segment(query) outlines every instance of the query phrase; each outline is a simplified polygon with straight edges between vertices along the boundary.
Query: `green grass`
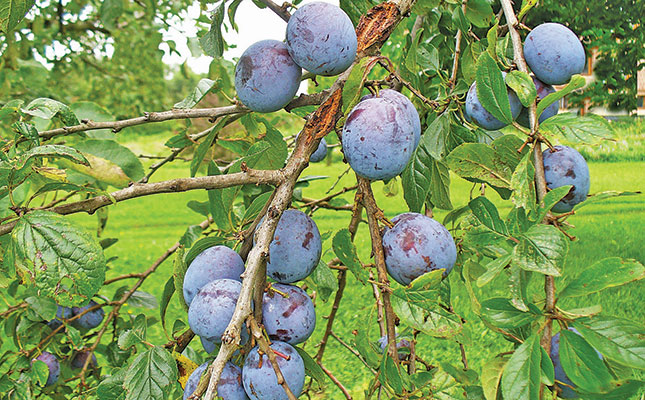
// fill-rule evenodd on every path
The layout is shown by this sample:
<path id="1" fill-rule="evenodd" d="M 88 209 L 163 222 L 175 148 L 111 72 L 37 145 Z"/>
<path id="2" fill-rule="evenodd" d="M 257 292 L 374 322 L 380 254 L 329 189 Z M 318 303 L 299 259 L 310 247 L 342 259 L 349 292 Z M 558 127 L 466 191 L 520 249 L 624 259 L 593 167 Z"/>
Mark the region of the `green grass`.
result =
<path id="1" fill-rule="evenodd" d="M 577 148 L 587 161 L 602 161 L 606 162 L 625 161 L 645 161 L 645 120 L 641 119 L 626 118 L 611 122 L 615 135 L 611 140 L 606 140 L 594 145 L 576 145 Z"/>
<path id="2" fill-rule="evenodd" d="M 105 252 L 108 257 L 119 257 L 111 265 L 108 277 L 145 270 L 184 233 L 187 226 L 201 222 L 204 218 L 185 207 L 189 200 L 207 201 L 206 191 L 194 191 L 180 194 L 171 194 L 135 199 L 110 207 L 108 225 L 102 237 L 116 237 L 120 241 Z M 645 263 L 642 229 L 645 225 L 644 199 L 641 195 L 609 199 L 583 208 L 568 221 L 576 227 L 570 232 L 579 238 L 572 245 L 565 267 L 565 280 L 574 277 L 596 260 L 612 256 L 630 257 Z M 451 274 L 454 306 L 466 319 L 472 342 L 466 349 L 470 365 L 479 371 L 484 363 L 498 352 L 511 350 L 511 344 L 485 328 L 478 318 L 469 311 L 469 299 L 456 274 Z M 566 308 L 597 304 L 602 305 L 604 313 L 626 318 L 641 324 L 645 323 L 644 282 L 611 289 L 596 295 L 568 300 L 560 305 Z M 592 180 L 591 193 L 610 190 L 633 191 L 643 189 L 642 179 L 645 162 L 592 163 L 590 165 Z M 337 333 L 350 342 L 354 341 L 352 333 L 373 310 L 373 300 L 370 288 L 364 287 L 349 275 L 348 286 L 334 328 Z M 371 374 L 347 351 L 331 338 L 323 362 L 351 391 L 355 398 L 361 398 Z M 434 339 L 420 336 L 419 354 L 434 366 L 441 362 L 459 363 L 460 358 L 458 345 L 454 341 Z M 328 179 L 313 182 L 303 191 L 306 197 L 322 197 L 345 167 L 336 152 L 332 166 L 323 163 L 310 166 L 302 175 L 328 175 Z M 332 231 L 347 227 L 350 213 L 322 210 L 313 216 L 321 232 Z M 378 203 L 389 218 L 407 210 L 401 191 L 394 197 L 384 197 L 382 183 L 375 183 L 374 188 Z M 165 283 L 172 271 L 172 261 L 166 261 L 140 288 L 153 294 L 159 299 Z M 455 207 L 467 203 L 472 184 L 454 177 L 450 195 Z M 320 338 L 331 304 L 317 300 L 318 328 L 306 347 L 310 353 L 315 353 L 314 345 Z M 188 176 L 188 164 L 180 161 L 158 172 L 154 180 Z M 362 261 L 368 262 L 370 258 L 369 234 L 365 225 L 361 225 L 355 241 Z M 479 292 L 481 299 L 507 293 L 502 277 Z M 188 320 L 176 294 L 168 310 L 169 327 L 177 319 Z M 74 215 L 73 219 L 93 232 L 96 228 L 96 216 Z M 159 142 L 159 137 L 137 138 L 137 147 L 150 153 L 161 148 L 150 149 L 149 144 Z M 149 341 L 160 344 L 167 340 L 159 325 L 149 330 Z M 494 191 L 486 193 L 499 207 L 503 216 L 510 209 L 507 201 L 504 205 Z M 330 382 L 321 398 L 341 398 L 340 393 Z M 353 174 L 348 174 L 339 181 L 337 188 L 354 185 Z M 158 310 L 126 309 L 133 314 L 141 312 L 158 318 Z M 103 289 L 102 294 L 109 296 L 125 281 Z M 197 339 L 190 347 L 202 351 Z M 538 296 L 539 283 L 535 282 L 533 296 Z M 372 337 L 377 340 L 377 327 L 372 327 Z M 437 218 L 441 221 L 446 212 L 437 212 Z M 350 202 L 353 196 L 349 194 L 344 197 Z"/>

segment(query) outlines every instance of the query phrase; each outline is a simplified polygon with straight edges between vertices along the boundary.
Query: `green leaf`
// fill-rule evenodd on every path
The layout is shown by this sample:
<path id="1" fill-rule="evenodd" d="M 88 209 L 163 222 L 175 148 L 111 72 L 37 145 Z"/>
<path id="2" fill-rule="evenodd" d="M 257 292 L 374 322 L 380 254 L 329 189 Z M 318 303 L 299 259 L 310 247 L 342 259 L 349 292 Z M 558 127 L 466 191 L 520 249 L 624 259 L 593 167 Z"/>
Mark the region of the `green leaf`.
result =
<path id="1" fill-rule="evenodd" d="M 535 221 L 540 222 L 545 218 L 547 214 L 563 197 L 567 195 L 572 187 L 571 185 L 565 185 L 548 191 L 543 200 L 543 204 L 541 204 L 538 215 Z"/>
<path id="2" fill-rule="evenodd" d="M 517 95 L 520 101 L 524 107 L 529 107 L 537 97 L 537 91 L 534 83 L 531 77 L 525 72 L 515 70 L 506 74 L 505 82 Z"/>
<path id="3" fill-rule="evenodd" d="M 187 270 L 189 263 L 188 261 L 184 261 L 184 254 L 185 250 L 184 247 L 180 246 L 175 253 L 175 257 L 173 265 L 173 279 L 175 287 L 175 291 L 179 293 L 183 293 L 183 282 L 186 270 Z M 179 301 L 186 312 L 188 308 L 184 301 Z M 199 254 L 198 252 L 193 258 Z"/>
<path id="4" fill-rule="evenodd" d="M 7 0 L 0 3 L 0 31 L 7 33 L 12 31 L 21 21 L 34 4 L 34 1 L 20 0 Z"/>
<path id="5" fill-rule="evenodd" d="M 513 170 L 509 166 L 505 165 L 492 147 L 488 145 L 480 143 L 467 143 L 459 146 L 452 151 L 446 158 L 446 162 L 451 170 L 463 178 L 467 178 L 504 188 L 510 188 Z"/>
<path id="6" fill-rule="evenodd" d="M 219 82 L 204 78 L 199 81 L 197 85 L 189 95 L 185 99 L 180 102 L 175 104 L 173 108 L 178 109 L 191 109 L 201 101 L 207 94 L 213 90 L 218 88 L 218 83 Z"/>
<path id="7" fill-rule="evenodd" d="M 549 118 L 540 124 L 539 128 L 542 132 L 556 136 L 561 137 L 570 144 L 585 144 L 594 145 L 599 143 L 614 136 L 613 128 L 605 118 L 591 114 L 587 114 L 583 116 L 579 116 L 573 113 L 561 113 Z"/>
<path id="8" fill-rule="evenodd" d="M 296 346 L 294 346 L 298 353 L 302 358 L 304 363 L 305 373 L 313 379 L 318 382 L 319 385 L 323 386 L 326 382 L 327 376 L 318 363 L 304 350 Z"/>
<path id="9" fill-rule="evenodd" d="M 33 124 L 22 122 L 17 122 L 12 124 L 12 128 L 22 136 L 32 142 L 36 145 L 40 145 L 40 138 L 37 130 Z"/>
<path id="10" fill-rule="evenodd" d="M 31 149 L 21 155 L 19 164 L 16 166 L 18 169 L 23 167 L 31 158 L 60 158 L 68 160 L 76 164 L 87 166 L 91 165 L 90 164 L 86 157 L 76 149 L 67 146 L 59 145 L 42 145 Z"/>
<path id="11" fill-rule="evenodd" d="M 44 386 L 48 379 L 49 375 L 49 369 L 48 365 L 44 362 L 40 360 L 35 360 L 32 365 L 31 370 L 31 374 L 32 378 L 39 386 Z"/>
<path id="12" fill-rule="evenodd" d="M 482 368 L 481 379 L 481 383 L 486 400 L 497 400 L 498 389 L 501 377 L 505 366 L 508 361 L 508 356 L 499 356 L 499 355 L 485 363 Z"/>
<path id="13" fill-rule="evenodd" d="M 202 252 L 211 247 L 218 245 L 225 244 L 226 240 L 221 237 L 217 236 L 209 236 L 196 241 L 185 256 L 184 259 L 186 265 L 190 265 L 191 262 Z M 181 285 L 177 287 L 178 292 L 181 292 Z"/>
<path id="14" fill-rule="evenodd" d="M 558 101 L 575 90 L 576 90 L 585 86 L 586 82 L 585 78 L 580 75 L 573 75 L 569 83 L 563 88 L 555 92 L 548 95 L 538 103 L 537 108 L 537 116 L 541 115 L 544 110 L 557 101 Z"/>
<path id="15" fill-rule="evenodd" d="M 489 2 L 485 0 L 469 0 L 466 4 L 466 10 L 465 15 L 467 19 L 479 28 L 487 28 L 494 16 L 493 10 Z"/>
<path id="16" fill-rule="evenodd" d="M 354 65 L 342 89 L 342 109 L 343 115 L 345 115 L 354 108 L 355 105 L 360 101 L 363 87 L 367 78 L 369 71 L 366 67 L 371 58 L 367 57 L 363 57 L 358 63 Z"/>
<path id="17" fill-rule="evenodd" d="M 186 230 L 182 236 L 179 240 L 180 244 L 185 247 L 190 247 L 195 240 L 199 239 L 202 233 L 203 229 L 198 225 L 190 225 Z"/>
<path id="18" fill-rule="evenodd" d="M 255 198 L 253 201 L 245 211 L 244 217 L 242 219 L 242 224 L 250 223 L 258 216 L 261 211 L 271 198 L 273 192 L 265 192 Z"/>
<path id="19" fill-rule="evenodd" d="M 147 323 L 146 318 L 144 314 L 138 314 L 135 318 L 132 328 L 127 330 L 120 335 L 118 339 L 118 345 L 121 350 L 126 350 L 135 345 L 145 342 L 147 335 Z"/>
<path id="20" fill-rule="evenodd" d="M 551 359 L 545 350 L 541 346 L 541 380 L 543 384 L 550 386 L 554 384 L 555 376 L 554 366 Z"/>
<path id="21" fill-rule="evenodd" d="M 632 259 L 628 259 L 624 260 L 618 257 L 613 257 L 598 261 L 586 269 L 574 280 L 569 283 L 560 293 L 560 298 L 565 297 L 572 297 L 583 296 L 603 290 L 607 288 L 620 286 L 632 282 L 640 280 L 645 278 L 645 267 L 639 261 Z"/>
<path id="22" fill-rule="evenodd" d="M 126 399 L 157 399 L 161 400 L 166 398 L 170 393 L 178 377 L 177 367 L 174 359 L 167 351 L 160 347 L 156 346 L 139 354 L 129 367 L 124 382 L 127 393 Z"/>
<path id="23" fill-rule="evenodd" d="M 113 184 L 118 187 L 126 186 L 130 181 L 135 182 L 141 179 L 145 175 L 143 167 L 140 160 L 131 150 L 115 141 L 111 140 L 88 139 L 75 144 L 74 147 L 85 155 L 90 161 L 91 166 L 75 168 L 75 170 L 97 179 L 103 181 Z"/>
<path id="24" fill-rule="evenodd" d="M 124 386 L 125 375 L 127 370 L 126 367 L 118 370 L 112 375 L 102 378 L 96 390 L 99 400 L 125 400 L 126 396 L 126 392 Z"/>
<path id="25" fill-rule="evenodd" d="M 511 262 L 512 256 L 509 254 L 495 259 L 486 265 L 487 271 L 483 274 L 478 277 L 477 282 L 477 286 L 482 287 L 498 276 L 505 267 Z"/>
<path id="26" fill-rule="evenodd" d="M 636 323 L 623 319 L 608 317 L 595 316 L 595 317 L 579 319 L 573 322 L 573 327 L 577 329 L 587 342 L 604 355 L 609 358 L 627 366 L 644 370 L 645 368 L 645 331 L 642 326 Z"/>
<path id="27" fill-rule="evenodd" d="M 111 30 L 117 29 L 117 19 L 123 14 L 124 10 L 124 0 L 105 0 L 101 3 L 100 14 L 99 12 L 101 21 L 106 29 Z"/>
<path id="28" fill-rule="evenodd" d="M 444 209 L 451 209 L 452 205 L 450 201 L 449 188 L 450 178 L 448 168 L 442 163 L 434 159 L 429 153 L 428 148 L 430 139 L 428 135 L 423 135 L 421 139 L 420 143 L 407 166 L 401 175 L 404 192 L 405 201 L 412 212 L 420 212 L 427 198 L 437 207 Z"/>
<path id="29" fill-rule="evenodd" d="M 104 108 L 95 103 L 87 101 L 80 101 L 70 105 L 70 107 L 79 120 L 89 120 L 97 122 L 106 122 L 114 120 L 114 116 Z M 92 130 L 85 132 L 87 136 L 98 139 L 115 139 L 116 135 L 111 129 L 99 129 L 97 130 Z"/>
<path id="30" fill-rule="evenodd" d="M 487 53 L 482 53 L 477 61 L 476 82 L 477 96 L 483 107 L 496 118 L 506 124 L 511 124 L 513 120 L 508 95 L 508 90 L 501 72 L 494 59 Z"/>
<path id="31" fill-rule="evenodd" d="M 533 226 L 519 238 L 520 242 L 515 247 L 513 251 L 513 264 L 518 266 L 524 270 L 537 272 L 546 275 L 557 276 L 561 275 L 560 268 L 568 251 L 568 241 L 560 231 L 553 226 L 539 224 Z"/>
<path id="32" fill-rule="evenodd" d="M 562 366 L 568 378 L 580 389 L 596 393 L 608 391 L 612 378 L 606 366 L 594 349 L 579 335 L 573 332 L 566 330 L 561 330 L 560 334 L 559 355 Z"/>
<path id="33" fill-rule="evenodd" d="M 164 288 L 161 301 L 160 310 L 160 317 L 163 330 L 166 335 L 170 340 L 170 336 L 167 331 L 165 318 L 168 307 L 173 296 L 175 292 L 175 287 L 174 278 L 172 275 L 167 281 Z"/>
<path id="34" fill-rule="evenodd" d="M 473 213 L 482 224 L 494 231 L 503 235 L 507 235 L 508 233 L 505 223 L 500 217 L 497 209 L 493 203 L 484 196 L 479 196 L 468 203 Z"/>
<path id="35" fill-rule="evenodd" d="M 309 277 L 313 283 L 312 287 L 316 288 L 316 292 L 325 303 L 328 300 L 329 296 L 338 289 L 338 282 L 335 276 L 327 264 L 321 260 L 317 266 Z"/>
<path id="36" fill-rule="evenodd" d="M 358 2 L 353 0 L 340 0 L 339 5 L 342 10 L 345 11 L 350 18 L 354 26 L 357 26 L 360 18 L 369 8 L 375 5 L 373 0 L 365 1 Z"/>
<path id="37" fill-rule="evenodd" d="M 528 283 L 531 275 L 527 272 L 514 265 L 513 265 L 508 269 L 509 275 L 509 291 L 511 295 L 511 302 L 516 309 L 523 311 L 529 311 L 528 305 L 527 294 Z"/>
<path id="38" fill-rule="evenodd" d="M 205 54 L 212 57 L 217 58 L 221 57 L 223 54 L 225 45 L 221 30 L 224 16 L 226 1 L 222 1 L 220 5 L 215 10 L 213 14 L 212 21 L 209 31 L 203 36 L 199 40 L 202 48 Z"/>
<path id="39" fill-rule="evenodd" d="M 450 338 L 462 331 L 462 326 L 461 321 L 457 315 L 450 313 L 439 306 L 433 311 L 429 311 L 410 303 L 400 297 L 392 296 L 392 305 L 395 312 L 403 323 L 428 335 L 440 338 Z"/>
<path id="40" fill-rule="evenodd" d="M 521 207 L 527 210 L 531 210 L 535 209 L 536 199 L 534 182 L 535 168 L 532 162 L 531 154 L 529 151 L 523 158 L 517 166 L 511 178 L 511 188 L 513 191 L 511 198 L 516 207 Z"/>
<path id="41" fill-rule="evenodd" d="M 625 381 L 611 383 L 611 390 L 605 393 L 599 394 L 585 393 L 584 395 L 585 399 L 600 400 L 624 400 L 632 397 L 636 394 L 642 394 L 642 388 L 645 387 L 645 381 L 629 380 Z"/>
<path id="42" fill-rule="evenodd" d="M 52 297 L 62 306 L 72 306 L 91 298 L 96 294 L 104 282 L 106 265 L 101 247 L 89 234 L 73 225 L 61 215 L 45 211 L 34 211 L 21 217 L 11 234 L 11 259 L 24 280 L 32 282 L 44 295 Z"/>
<path id="43" fill-rule="evenodd" d="M 137 290 L 131 295 L 126 304 L 132 307 L 140 307 L 150 309 L 155 309 L 159 306 L 155 296 L 149 293 L 142 291 Z M 123 294 L 129 290 L 126 289 Z"/>
<path id="44" fill-rule="evenodd" d="M 360 282 L 364 284 L 366 283 L 367 273 L 363 268 L 357 253 L 356 248 L 352 240 L 349 230 L 345 228 L 338 231 L 332 240 L 332 247 L 336 255 L 341 261 L 354 275 Z"/>
<path id="45" fill-rule="evenodd" d="M 527 312 L 521 311 L 514 307 L 510 300 L 505 298 L 492 298 L 482 301 L 481 316 L 490 323 L 495 326 L 503 329 L 512 328 L 517 328 L 535 321 L 539 313 L 535 306 L 531 305 L 531 312 Z"/>
<path id="46" fill-rule="evenodd" d="M 377 353 L 373 346 L 371 346 L 369 338 L 369 313 L 367 313 L 366 317 L 359 322 L 363 322 L 357 325 L 356 333 L 354 340 L 355 347 L 359 353 L 370 367 L 374 368 L 378 368 L 380 363 L 379 360 L 380 353 Z"/>
<path id="47" fill-rule="evenodd" d="M 56 314 L 57 310 L 57 306 L 54 300 L 50 298 L 44 297 L 40 297 L 32 296 L 25 299 L 25 301 L 29 306 L 29 310 L 34 312 L 40 320 L 49 320 L 53 318 Z"/>
<path id="48" fill-rule="evenodd" d="M 190 167 L 190 171 L 191 177 L 194 177 L 203 161 L 209 148 L 213 145 L 216 138 L 219 132 L 225 125 L 229 120 L 226 118 L 221 118 L 218 122 L 210 131 L 206 137 L 199 145 L 195 151 Z"/>
<path id="49" fill-rule="evenodd" d="M 392 358 L 388 355 L 383 357 L 380 370 L 382 372 L 379 376 L 379 381 L 383 384 L 389 386 L 393 389 L 395 393 L 401 393 L 403 390 L 403 381 L 398 367 Z"/>
<path id="50" fill-rule="evenodd" d="M 501 379 L 503 397 L 507 399 L 539 400 L 541 370 L 540 365 L 542 356 L 538 339 L 538 335 L 532 335 L 520 346 L 516 349 L 506 365 Z"/>
<path id="51" fill-rule="evenodd" d="M 30 115 L 48 120 L 52 119 L 57 116 L 60 118 L 64 125 L 70 126 L 80 124 L 76 116 L 68 106 L 58 101 L 47 98 L 38 98 L 29 103 L 23 110 L 23 112 Z"/>
<path id="52" fill-rule="evenodd" d="M 450 116 L 448 113 L 444 113 L 435 118 L 425 131 L 422 137 L 422 141 L 427 151 L 434 159 L 438 160 L 442 159 L 446 148 L 446 142 L 449 136 L 452 132 L 450 121 Z"/>

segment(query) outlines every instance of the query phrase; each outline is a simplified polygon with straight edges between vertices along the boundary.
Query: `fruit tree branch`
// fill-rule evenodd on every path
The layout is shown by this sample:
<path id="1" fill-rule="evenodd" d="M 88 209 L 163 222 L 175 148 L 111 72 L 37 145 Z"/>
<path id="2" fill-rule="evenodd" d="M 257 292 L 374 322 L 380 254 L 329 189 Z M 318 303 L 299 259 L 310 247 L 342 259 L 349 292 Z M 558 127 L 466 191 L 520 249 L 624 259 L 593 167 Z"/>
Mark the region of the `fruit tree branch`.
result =
<path id="1" fill-rule="evenodd" d="M 461 46 L 463 34 L 462 30 L 458 29 L 455 40 L 456 40 L 455 45 L 455 52 L 453 60 L 452 71 L 448 84 L 452 90 L 456 82 L 458 73 L 460 54 L 461 56 Z M 461 3 L 462 10 L 464 14 L 466 13 L 467 1 L 469 0 L 462 0 L 462 5 Z"/>
<path id="2" fill-rule="evenodd" d="M 64 215 L 81 212 L 93 213 L 98 209 L 111 204 L 139 197 L 163 193 L 174 193 L 195 190 L 210 190 L 246 184 L 266 184 L 277 185 L 283 177 L 281 170 L 253 170 L 249 169 L 244 172 L 222 175 L 187 178 L 180 178 L 161 182 L 141 184 L 134 184 L 127 188 L 116 191 L 108 195 L 103 195 L 72 203 L 65 204 L 50 208 L 45 210 Z M 18 221 L 13 221 L 0 225 L 0 236 L 9 233 Z"/>
<path id="3" fill-rule="evenodd" d="M 288 3 L 284 3 L 283 6 L 278 6 L 277 4 L 270 0 L 259 0 L 286 22 L 288 22 L 291 16 L 291 15 L 287 9 Z"/>

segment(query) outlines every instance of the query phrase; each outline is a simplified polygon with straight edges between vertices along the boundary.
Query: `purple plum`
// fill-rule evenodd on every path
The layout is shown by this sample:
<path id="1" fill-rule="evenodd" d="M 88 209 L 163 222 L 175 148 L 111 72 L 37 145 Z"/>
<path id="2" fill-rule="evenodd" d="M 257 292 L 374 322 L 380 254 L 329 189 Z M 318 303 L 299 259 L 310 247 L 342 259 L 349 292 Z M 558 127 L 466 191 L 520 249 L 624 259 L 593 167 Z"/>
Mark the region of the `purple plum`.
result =
<path id="1" fill-rule="evenodd" d="M 58 306 L 55 319 L 50 320 L 47 324 L 53 331 L 63 324 L 62 320 L 71 318 L 73 316 L 73 312 L 72 308 L 67 307 L 63 307 L 59 305 Z"/>
<path id="2" fill-rule="evenodd" d="M 404 359 L 407 355 L 404 353 L 409 353 L 411 345 L 411 343 L 408 339 L 402 338 L 396 343 L 396 347 L 399 352 L 399 359 Z M 387 334 L 378 339 L 378 342 L 382 352 L 385 352 L 388 346 Z M 396 339 L 399 339 L 399 335 L 396 333 Z"/>
<path id="3" fill-rule="evenodd" d="M 438 269 L 444 269 L 444 276 L 450 272 L 454 265 L 457 255 L 456 248 L 453 238 L 445 227 L 433 219 L 421 214 L 413 213 L 405 213 L 393 219 L 395 226 L 384 233 L 383 242 L 386 266 L 389 274 L 398 282 L 403 285 L 407 285 L 420 276 L 428 272 Z"/>
<path id="4" fill-rule="evenodd" d="M 532 77 L 537 92 L 537 96 L 538 102 L 543 99 L 548 95 L 556 91 L 552 86 L 544 83 L 539 80 L 535 77 Z M 541 123 L 547 119 L 557 114 L 558 114 L 559 106 L 558 102 L 554 102 L 542 112 L 538 119 L 539 123 Z M 529 113 L 527 108 L 523 107 L 522 110 L 516 120 L 519 124 L 525 127 L 530 127 L 529 118 Z"/>
<path id="5" fill-rule="evenodd" d="M 321 2 L 312 2 L 301 7 L 292 15 L 288 22 L 286 34 L 286 41 L 289 52 L 296 63 L 306 70 L 318 75 L 330 76 L 337 75 L 346 70 L 352 63 L 356 57 L 357 43 L 357 38 L 354 27 L 350 19 L 342 9 L 332 4 Z"/>
<path id="6" fill-rule="evenodd" d="M 552 211 L 559 213 L 570 212 L 574 206 L 584 201 L 586 198 L 590 188 L 590 176 L 587 164 L 583 156 L 573 148 L 566 146 L 559 145 L 554 147 L 555 152 L 549 149 L 544 151 L 543 155 L 545 176 L 548 189 L 553 189 L 567 185 L 573 185 L 568 194 L 552 208 Z"/>
<path id="7" fill-rule="evenodd" d="M 240 275 L 244 272 L 244 263 L 240 256 L 233 250 L 225 246 L 220 245 L 206 249 L 201 253 L 192 261 L 185 274 L 183 285 L 183 293 L 186 304 L 189 305 L 199 289 L 209 282 L 219 279 L 231 279 L 241 281 Z"/>
<path id="8" fill-rule="evenodd" d="M 208 283 L 201 288 L 191 303 L 188 312 L 188 319 L 189 325 L 193 332 L 208 341 L 217 344 L 221 343 L 221 338 L 232 317 L 240 292 L 242 284 L 238 281 L 229 279 L 220 279 Z"/>
<path id="9" fill-rule="evenodd" d="M 473 82 L 467 94 L 465 112 L 467 120 L 474 123 L 484 129 L 489 130 L 498 130 L 508 125 L 494 117 L 481 103 L 478 97 L 477 92 L 476 82 Z M 509 88 L 507 88 L 509 102 L 510 103 L 512 119 L 516 119 L 522 110 L 522 104 L 514 91 Z"/>
<path id="10" fill-rule="evenodd" d="M 293 345 L 306 341 L 314 331 L 316 319 L 315 314 L 315 309 L 312 301 L 305 291 L 297 286 L 280 284 L 272 284 L 275 291 L 271 290 L 264 294 L 263 303 L 263 323 L 270 338 L 289 343 Z"/>
<path id="11" fill-rule="evenodd" d="M 342 146 L 344 155 L 351 167 L 358 175 L 371 180 L 388 180 L 394 178 L 403 171 L 410 159 L 415 149 L 415 122 L 409 113 L 401 109 L 400 104 L 384 97 L 363 99 L 348 115 L 342 134 Z"/>
<path id="12" fill-rule="evenodd" d="M 241 368 L 230 362 L 225 364 L 217 386 L 217 397 L 226 400 L 248 400 L 248 398 L 242 384 Z M 208 362 L 201 365 L 189 376 L 184 389 L 183 400 L 187 400 L 197 388 L 202 375 L 207 368 L 209 364 Z"/>
<path id="13" fill-rule="evenodd" d="M 250 352 L 245 361 L 242 371 L 243 384 L 248 397 L 254 400 L 287 400 L 288 398 L 283 388 L 277 381 L 275 373 L 267 356 L 263 354 L 261 356 L 256 345 Z M 280 355 L 276 354 L 277 363 L 285 379 L 288 386 L 296 397 L 300 396 L 304 386 L 305 376 L 304 362 L 296 350 L 290 344 L 278 341 L 272 343 L 271 348 Z"/>
<path id="14" fill-rule="evenodd" d="M 556 85 L 567 83 L 573 75 L 581 73 L 585 67 L 586 58 L 584 49 L 576 34 L 564 25 L 557 23 L 544 23 L 534 28 L 526 37 L 524 45 L 524 54 L 527 64 L 538 79 L 547 84 Z"/>
<path id="15" fill-rule="evenodd" d="M 100 325 L 103 320 L 105 313 L 102 308 L 99 308 L 88 312 L 84 314 L 76 320 L 72 321 L 72 325 L 77 328 L 90 329 L 96 328 Z M 79 315 L 89 309 L 99 304 L 92 299 L 87 306 L 81 307 L 72 307 L 73 316 Z"/>
<path id="16" fill-rule="evenodd" d="M 418 112 L 408 97 L 397 91 L 392 89 L 384 89 L 379 91 L 378 96 L 390 100 L 398 105 L 405 114 L 406 112 L 413 125 L 415 141 L 415 148 L 417 147 L 420 140 L 421 130 L 421 124 Z M 363 97 L 361 100 L 377 97 L 371 94 Z"/>
<path id="17" fill-rule="evenodd" d="M 322 138 L 318 147 L 312 154 L 310 158 L 310 161 L 316 163 L 314 162 L 319 162 L 323 160 L 326 156 L 327 154 L 327 144 L 324 138 Z"/>
<path id="18" fill-rule="evenodd" d="M 275 231 L 273 240 L 270 245 L 269 252 L 269 259 L 267 263 L 267 274 L 276 281 L 282 283 L 293 283 L 304 279 L 310 275 L 320 260 L 322 249 L 320 233 L 314 221 L 302 211 L 290 209 L 283 213 Z"/>
<path id="19" fill-rule="evenodd" d="M 44 352 L 35 359 L 44 362 L 47 366 L 49 370 L 49 374 L 45 386 L 51 386 L 57 382 L 60 374 L 60 364 L 56 356 L 48 352 Z"/>
<path id="20" fill-rule="evenodd" d="M 284 43 L 274 40 L 263 40 L 252 45 L 243 53 L 236 66 L 235 73 L 235 86 L 238 97 L 243 104 L 254 111 L 266 113 L 276 111 L 284 107 L 294 96 L 299 88 L 302 70 L 292 59 Z"/>
<path id="21" fill-rule="evenodd" d="M 82 369 L 90 353 L 89 351 L 83 351 L 81 352 L 76 352 L 72 358 L 70 365 L 74 369 Z M 96 356 L 92 352 L 91 356 L 91 360 L 89 363 L 89 368 L 94 368 L 98 365 Z"/>

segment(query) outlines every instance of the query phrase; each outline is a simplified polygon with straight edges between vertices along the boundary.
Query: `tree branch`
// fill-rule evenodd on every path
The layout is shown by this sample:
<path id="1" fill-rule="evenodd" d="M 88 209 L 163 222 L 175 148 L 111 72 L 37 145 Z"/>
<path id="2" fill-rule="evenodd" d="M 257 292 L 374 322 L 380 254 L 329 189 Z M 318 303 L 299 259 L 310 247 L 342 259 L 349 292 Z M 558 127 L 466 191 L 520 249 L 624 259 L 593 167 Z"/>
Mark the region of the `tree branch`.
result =
<path id="1" fill-rule="evenodd" d="M 457 75 L 458 75 L 459 61 L 461 53 L 461 45 L 463 34 L 462 30 L 459 29 L 456 35 L 455 52 L 453 60 L 452 71 L 448 84 L 452 89 L 456 83 Z M 462 0 L 462 12 L 466 13 L 467 0 Z"/>
<path id="2" fill-rule="evenodd" d="M 291 16 L 291 15 L 288 10 L 287 12 L 287 7 L 288 3 L 284 3 L 283 6 L 278 6 L 277 4 L 270 0 L 259 0 L 274 12 L 281 18 L 286 22 L 288 22 Z"/>
<path id="3" fill-rule="evenodd" d="M 49 208 L 46 210 L 64 215 L 81 212 L 93 213 L 99 208 L 122 201 L 144 196 L 163 193 L 174 193 L 195 190 L 210 190 L 246 184 L 266 184 L 277 185 L 283 177 L 281 170 L 254 170 L 248 169 L 247 171 L 225 175 L 209 176 L 189 178 L 180 178 L 161 182 L 141 184 L 134 184 L 127 188 L 113 192 L 109 195 L 104 195 L 85 200 Z M 17 222 L 14 221 L 0 225 L 0 236 L 9 233 Z"/>

